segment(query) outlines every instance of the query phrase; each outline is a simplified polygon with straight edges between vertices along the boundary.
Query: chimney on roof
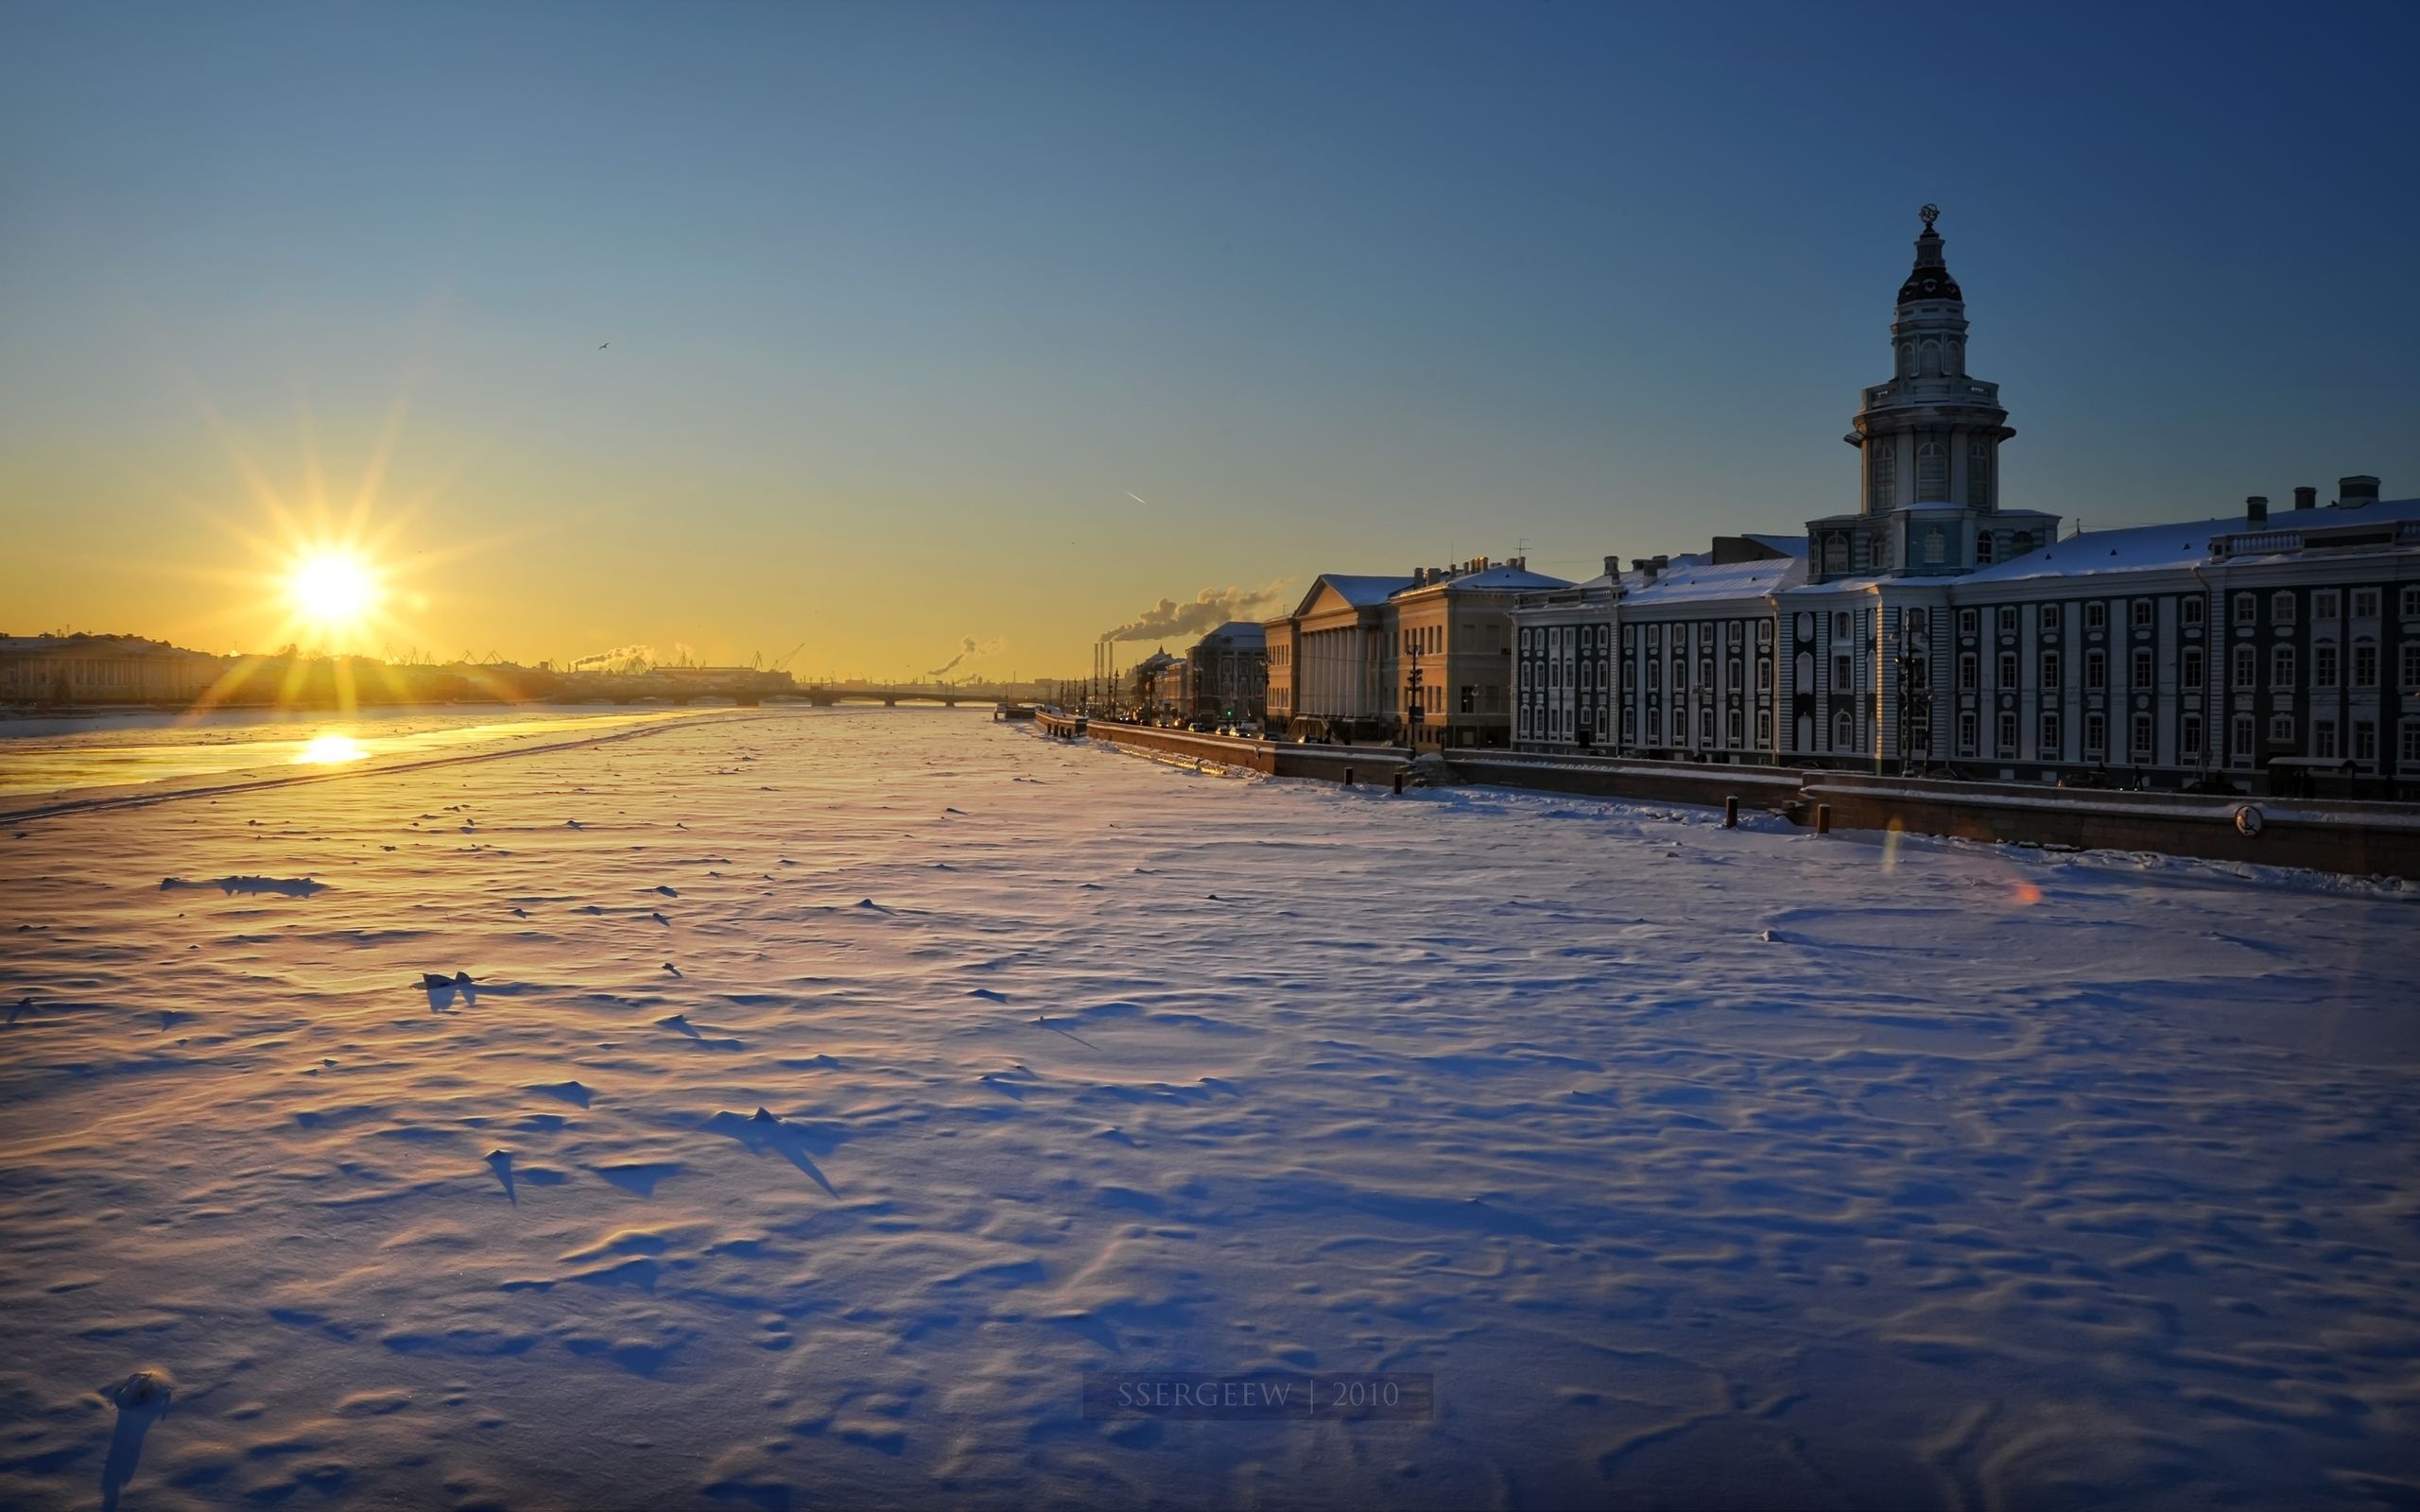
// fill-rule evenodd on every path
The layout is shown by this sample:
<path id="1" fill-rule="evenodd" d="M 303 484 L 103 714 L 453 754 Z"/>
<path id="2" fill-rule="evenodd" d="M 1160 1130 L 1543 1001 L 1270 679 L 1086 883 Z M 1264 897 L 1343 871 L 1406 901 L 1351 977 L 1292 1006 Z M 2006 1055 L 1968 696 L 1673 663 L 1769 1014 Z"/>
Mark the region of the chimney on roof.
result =
<path id="1" fill-rule="evenodd" d="M 2358 507 L 2378 502 L 2380 495 L 2380 480 L 2375 475 L 2353 475 L 2340 478 L 2337 507 Z"/>
<path id="2" fill-rule="evenodd" d="M 1617 580 L 1620 575 L 1619 557 L 1616 555 L 1608 555 L 1603 559 L 1605 576 Z"/>
<path id="3" fill-rule="evenodd" d="M 2246 518 L 2251 527 L 2258 528 L 2266 525 L 2268 515 L 2268 500 L 2266 496 L 2247 496 L 2246 505 Z"/>
<path id="4" fill-rule="evenodd" d="M 2293 489 L 2294 507 L 2297 511 L 2310 509 L 2316 507 L 2316 488 L 2311 486 L 2299 486 Z"/>
<path id="5" fill-rule="evenodd" d="M 1639 557 L 1634 559 L 1634 565 L 1640 574 L 1643 584 L 1651 584 L 1656 581 L 1658 572 L 1666 564 L 1666 558 L 1660 557 L 1654 558 Z"/>

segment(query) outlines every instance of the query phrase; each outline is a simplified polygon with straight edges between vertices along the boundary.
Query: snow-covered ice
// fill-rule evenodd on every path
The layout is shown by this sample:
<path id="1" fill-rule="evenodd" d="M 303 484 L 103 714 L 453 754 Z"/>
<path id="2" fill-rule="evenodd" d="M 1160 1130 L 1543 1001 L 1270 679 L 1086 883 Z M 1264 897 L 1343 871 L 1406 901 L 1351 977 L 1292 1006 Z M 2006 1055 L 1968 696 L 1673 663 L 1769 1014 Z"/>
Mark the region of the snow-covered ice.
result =
<path id="1" fill-rule="evenodd" d="M 40 819 L 0 830 L 0 1504 L 417 1505 L 1685 1505 L 2411 1504 L 2420 1487 L 2420 1031 L 2413 1019 L 2420 914 L 2404 894 L 2203 866 L 1718 828 L 1715 815 L 1470 789 L 1388 794 L 1196 772 L 954 713 L 792 711 L 682 720 L 616 743 Z M 1086 1422 L 1078 1408 L 1085 1370 L 1261 1368 L 1433 1371 L 1433 1422 Z"/>

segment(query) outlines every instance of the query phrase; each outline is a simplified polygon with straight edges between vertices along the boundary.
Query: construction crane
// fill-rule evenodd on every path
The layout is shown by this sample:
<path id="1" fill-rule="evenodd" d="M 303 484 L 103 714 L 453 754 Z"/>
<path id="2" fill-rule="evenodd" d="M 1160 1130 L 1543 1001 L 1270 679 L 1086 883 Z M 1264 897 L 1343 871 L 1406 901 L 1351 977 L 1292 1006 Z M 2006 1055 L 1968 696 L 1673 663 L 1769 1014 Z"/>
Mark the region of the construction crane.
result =
<path id="1" fill-rule="evenodd" d="M 777 661 L 771 663 L 768 670 L 772 671 L 779 671 L 804 648 L 807 642 L 804 639 Z"/>

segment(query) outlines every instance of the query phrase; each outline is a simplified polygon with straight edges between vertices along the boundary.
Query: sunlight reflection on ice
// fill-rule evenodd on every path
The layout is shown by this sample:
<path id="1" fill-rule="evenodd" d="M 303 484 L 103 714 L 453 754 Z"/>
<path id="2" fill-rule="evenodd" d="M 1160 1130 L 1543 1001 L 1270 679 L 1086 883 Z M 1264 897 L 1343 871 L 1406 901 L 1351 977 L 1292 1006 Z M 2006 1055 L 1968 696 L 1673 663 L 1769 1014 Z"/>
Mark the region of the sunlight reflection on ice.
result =
<path id="1" fill-rule="evenodd" d="M 304 744 L 294 759 L 297 764 L 320 765 L 334 765 L 360 760 L 369 754 L 367 748 L 351 735 L 333 731 L 320 734 Z"/>

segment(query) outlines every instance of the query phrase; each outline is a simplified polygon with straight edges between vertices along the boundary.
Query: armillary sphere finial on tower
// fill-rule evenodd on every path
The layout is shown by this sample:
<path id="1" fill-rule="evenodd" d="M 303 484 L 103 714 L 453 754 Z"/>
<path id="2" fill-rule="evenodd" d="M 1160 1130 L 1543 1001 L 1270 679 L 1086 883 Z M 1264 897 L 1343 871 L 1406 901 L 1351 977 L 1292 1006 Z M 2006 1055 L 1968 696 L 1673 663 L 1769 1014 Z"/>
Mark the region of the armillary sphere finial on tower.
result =
<path id="1" fill-rule="evenodd" d="M 1936 204 L 1927 203 L 1921 207 L 1919 214 L 1927 232 L 1931 232 L 1940 214 L 1940 209 Z"/>

